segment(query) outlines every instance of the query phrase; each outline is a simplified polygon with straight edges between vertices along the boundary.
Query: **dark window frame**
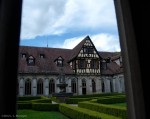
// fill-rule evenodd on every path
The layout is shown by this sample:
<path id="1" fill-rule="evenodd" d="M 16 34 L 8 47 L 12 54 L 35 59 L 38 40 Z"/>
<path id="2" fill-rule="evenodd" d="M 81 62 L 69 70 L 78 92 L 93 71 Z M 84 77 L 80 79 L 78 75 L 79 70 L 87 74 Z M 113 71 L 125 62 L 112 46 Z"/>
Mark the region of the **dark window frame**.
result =
<path id="1" fill-rule="evenodd" d="M 79 60 L 78 61 L 78 68 L 81 69 L 85 69 L 87 67 L 86 64 L 87 66 L 86 61 L 85 59 L 81 59 Z"/>

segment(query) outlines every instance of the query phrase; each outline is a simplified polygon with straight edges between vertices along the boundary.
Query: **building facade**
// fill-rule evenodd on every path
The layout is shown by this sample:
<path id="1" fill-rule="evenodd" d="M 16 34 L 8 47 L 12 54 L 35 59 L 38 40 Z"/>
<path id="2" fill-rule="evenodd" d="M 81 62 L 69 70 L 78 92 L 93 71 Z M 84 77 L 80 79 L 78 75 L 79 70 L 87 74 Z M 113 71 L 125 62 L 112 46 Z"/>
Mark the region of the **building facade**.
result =
<path id="1" fill-rule="evenodd" d="M 124 86 L 124 78 L 123 74 L 122 61 L 121 57 L 119 53 L 109 52 L 99 52 L 95 47 L 89 36 L 86 36 L 75 48 L 71 49 L 49 48 L 22 46 L 20 46 L 19 53 L 18 77 L 18 96 L 28 96 L 26 95 L 35 96 L 42 95 L 46 96 L 50 96 L 54 93 L 62 93 L 60 92 L 72 93 L 75 95 L 91 94 L 104 93 L 116 92 L 121 93 L 125 91 Z"/>

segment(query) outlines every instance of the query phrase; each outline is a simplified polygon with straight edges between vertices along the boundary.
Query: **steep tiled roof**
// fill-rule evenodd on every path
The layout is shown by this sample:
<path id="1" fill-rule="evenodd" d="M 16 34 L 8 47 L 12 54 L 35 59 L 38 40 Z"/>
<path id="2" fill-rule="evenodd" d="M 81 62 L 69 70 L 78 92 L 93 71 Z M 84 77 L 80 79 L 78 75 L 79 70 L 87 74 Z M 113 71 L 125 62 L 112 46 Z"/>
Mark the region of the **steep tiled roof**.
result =
<path id="1" fill-rule="evenodd" d="M 85 42 L 88 37 L 88 36 L 84 38 L 77 46 L 72 49 L 72 54 L 70 56 L 69 60 L 71 60 L 75 58 L 77 56 Z"/>
<path id="2" fill-rule="evenodd" d="M 107 63 L 107 68 L 106 69 L 102 69 L 101 72 L 102 75 L 111 75 L 123 73 L 123 68 L 120 68 L 120 67 L 117 63 L 113 62 L 109 62 L 111 63 Z"/>
<path id="3" fill-rule="evenodd" d="M 61 56 L 64 60 L 63 61 L 64 63 L 63 68 L 63 72 L 66 74 L 74 74 L 74 73 L 69 64 L 68 65 L 68 61 L 70 61 L 75 58 L 78 54 L 82 47 L 85 42 L 86 39 L 90 37 L 88 36 L 82 40 L 75 48 L 71 49 L 52 48 L 36 47 L 24 46 L 20 46 L 19 51 L 19 63 L 18 72 L 21 73 L 36 73 L 41 74 L 39 73 L 46 74 L 59 74 L 62 72 L 61 69 L 63 67 L 58 67 L 54 61 L 59 57 Z M 109 62 L 111 63 L 107 63 L 107 69 L 105 70 L 101 70 L 101 74 L 104 75 L 111 75 L 124 72 L 123 71 L 123 69 L 118 66 L 115 62 Z M 21 55 L 21 53 L 26 53 L 27 57 L 32 56 L 35 58 L 35 65 L 33 66 L 28 66 L 26 58 L 22 58 Z M 100 56 L 100 57 L 104 58 L 113 57 L 117 54 L 113 52 L 98 52 Z M 44 54 L 45 56 L 45 58 L 43 59 L 39 58 L 40 54 Z"/>
<path id="4" fill-rule="evenodd" d="M 99 55 L 103 58 L 105 59 L 109 57 L 113 57 L 117 55 L 119 53 L 113 52 L 99 52 Z"/>
<path id="5" fill-rule="evenodd" d="M 112 61 L 115 60 L 119 59 L 121 56 L 119 53 L 118 55 L 116 55 L 112 57 L 111 58 Z"/>
<path id="6" fill-rule="evenodd" d="M 73 72 L 67 62 L 69 58 L 72 51 L 69 49 L 50 48 L 33 47 L 25 46 L 20 46 L 19 53 L 19 73 L 51 73 L 58 74 L 60 71 L 61 67 L 57 67 L 57 66 L 54 61 L 56 59 L 60 56 L 63 57 L 64 61 L 64 63 L 63 70 L 65 74 L 73 74 Z M 26 53 L 27 55 L 27 57 L 31 55 L 35 58 L 35 65 L 33 66 L 29 66 L 28 67 L 27 62 L 25 58 L 21 58 L 21 53 Z M 42 59 L 38 56 L 41 54 L 45 54 L 45 58 L 43 59 Z"/>

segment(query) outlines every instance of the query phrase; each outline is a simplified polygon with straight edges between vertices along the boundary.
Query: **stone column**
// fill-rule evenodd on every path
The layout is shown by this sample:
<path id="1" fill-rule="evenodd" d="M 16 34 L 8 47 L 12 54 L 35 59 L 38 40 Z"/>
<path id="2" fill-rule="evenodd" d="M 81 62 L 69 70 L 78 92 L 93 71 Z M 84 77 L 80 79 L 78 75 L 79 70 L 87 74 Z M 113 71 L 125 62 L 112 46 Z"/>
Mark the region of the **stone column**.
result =
<path id="1" fill-rule="evenodd" d="M 101 93 L 102 92 L 101 81 L 100 79 L 96 79 L 95 81 L 96 85 L 96 93 Z"/>
<path id="2" fill-rule="evenodd" d="M 25 94 L 25 82 L 23 78 L 19 80 L 19 96 L 24 96 Z"/>
<path id="3" fill-rule="evenodd" d="M 107 79 L 109 78 L 105 78 L 104 81 L 105 93 L 109 93 L 110 91 L 110 80 Z"/>
<path id="4" fill-rule="evenodd" d="M 92 90 L 92 80 L 88 78 L 86 80 L 86 94 L 92 94 L 93 93 Z"/>
<path id="5" fill-rule="evenodd" d="M 78 85 L 77 83 L 78 86 L 78 90 L 77 88 L 78 92 L 78 95 L 82 95 L 82 80 L 80 79 L 78 79 Z"/>
<path id="6" fill-rule="evenodd" d="M 66 88 L 66 92 L 69 93 L 71 93 L 71 79 L 68 79 L 66 83 L 67 84 L 68 84 Z"/>
<path id="7" fill-rule="evenodd" d="M 122 92 L 125 92 L 125 86 L 124 81 L 124 77 L 122 77 L 121 82 Z"/>
<path id="8" fill-rule="evenodd" d="M 120 82 L 118 78 L 117 78 L 115 83 L 116 87 L 116 92 L 118 92 L 119 94 L 120 90 Z"/>
<path id="9" fill-rule="evenodd" d="M 61 92 L 60 91 L 59 87 L 57 87 L 57 84 L 59 84 L 59 79 L 56 79 L 55 82 L 56 82 L 55 85 L 55 92 L 57 93 Z"/>
<path id="10" fill-rule="evenodd" d="M 36 96 L 37 94 L 37 79 L 35 77 L 33 80 L 32 78 L 31 85 L 31 94 L 32 96 Z"/>
<path id="11" fill-rule="evenodd" d="M 44 90 L 43 94 L 46 96 L 50 95 L 49 94 L 49 80 L 47 79 L 46 78 L 43 82 L 43 92 Z"/>

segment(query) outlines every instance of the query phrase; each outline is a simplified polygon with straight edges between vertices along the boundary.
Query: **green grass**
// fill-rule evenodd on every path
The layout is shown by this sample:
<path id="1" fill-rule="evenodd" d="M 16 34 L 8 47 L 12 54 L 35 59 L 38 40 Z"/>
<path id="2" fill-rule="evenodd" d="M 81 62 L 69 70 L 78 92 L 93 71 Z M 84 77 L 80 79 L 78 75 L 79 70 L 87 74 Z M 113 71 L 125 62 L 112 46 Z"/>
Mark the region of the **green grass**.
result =
<path id="1" fill-rule="evenodd" d="M 48 112 L 37 111 L 31 110 L 17 110 L 17 116 L 15 117 L 19 117 L 16 119 L 24 119 L 22 118 L 27 119 L 70 119 L 59 112 L 52 112 L 54 111 Z"/>
<path id="2" fill-rule="evenodd" d="M 126 107 L 127 106 L 126 103 L 116 103 L 112 104 L 108 104 L 111 105 L 123 107 Z"/>

